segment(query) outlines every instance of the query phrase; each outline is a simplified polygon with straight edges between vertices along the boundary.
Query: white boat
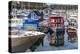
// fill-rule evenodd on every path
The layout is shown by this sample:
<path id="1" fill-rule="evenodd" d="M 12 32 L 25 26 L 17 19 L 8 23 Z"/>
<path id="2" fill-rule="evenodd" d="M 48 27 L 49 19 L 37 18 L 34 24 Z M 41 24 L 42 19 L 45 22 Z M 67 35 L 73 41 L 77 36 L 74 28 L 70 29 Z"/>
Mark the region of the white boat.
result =
<path id="1" fill-rule="evenodd" d="M 24 51 L 22 49 L 29 49 L 39 38 L 43 38 L 45 36 L 45 34 L 41 32 L 37 32 L 37 31 L 23 31 L 23 33 L 22 34 L 11 35 L 11 36 L 9 36 L 10 44 L 11 47 L 10 47 L 12 52 L 20 52 L 20 51 Z M 26 45 L 25 47 L 24 45 Z M 21 49 L 20 48 L 21 48 Z"/>
<path id="2" fill-rule="evenodd" d="M 70 15 L 68 19 L 69 23 L 67 30 L 68 35 L 68 39 L 69 41 L 73 41 L 77 40 L 77 15 Z"/>

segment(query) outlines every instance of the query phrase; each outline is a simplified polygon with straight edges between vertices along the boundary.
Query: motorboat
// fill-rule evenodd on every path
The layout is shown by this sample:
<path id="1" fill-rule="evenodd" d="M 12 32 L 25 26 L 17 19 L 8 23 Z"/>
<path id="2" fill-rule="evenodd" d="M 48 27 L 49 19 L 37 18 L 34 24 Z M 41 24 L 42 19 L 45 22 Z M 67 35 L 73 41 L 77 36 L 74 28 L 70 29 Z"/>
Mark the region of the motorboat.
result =
<path id="1" fill-rule="evenodd" d="M 68 32 L 68 40 L 72 40 L 70 41 L 74 40 L 73 41 L 77 39 L 77 15 L 70 15 L 70 17 L 68 19 L 69 22 L 68 23 L 67 34 Z"/>
<path id="2" fill-rule="evenodd" d="M 12 52 L 20 52 L 24 51 L 28 49 L 40 38 L 44 38 L 45 34 L 41 32 L 33 31 L 22 31 L 20 32 L 21 31 L 14 33 L 10 36 L 9 35 L 9 39 L 10 43 L 9 41 L 10 47 Z M 22 51 L 22 49 L 23 49 L 23 50 Z"/>

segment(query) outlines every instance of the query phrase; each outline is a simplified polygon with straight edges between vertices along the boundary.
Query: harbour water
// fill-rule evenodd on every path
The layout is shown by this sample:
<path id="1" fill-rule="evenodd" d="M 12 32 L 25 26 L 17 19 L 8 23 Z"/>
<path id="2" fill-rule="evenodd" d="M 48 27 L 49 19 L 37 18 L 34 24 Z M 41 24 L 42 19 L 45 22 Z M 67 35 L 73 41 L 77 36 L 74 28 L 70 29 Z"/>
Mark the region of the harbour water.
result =
<path id="1" fill-rule="evenodd" d="M 57 46 L 59 47 L 54 46 L 50 46 L 49 44 L 49 40 L 48 35 L 45 36 L 43 40 L 43 46 L 41 42 L 40 41 L 39 45 L 33 50 L 37 52 L 38 51 L 48 51 L 61 50 L 65 50 L 69 49 L 67 50 L 72 49 L 77 49 L 78 48 L 77 44 L 78 46 L 77 40 L 76 42 L 72 42 L 68 41 L 68 36 L 66 31 L 65 29 L 64 40 L 64 46 Z M 33 47 L 34 47 L 34 46 L 33 45 Z"/>
<path id="2" fill-rule="evenodd" d="M 77 40 L 74 42 L 69 41 L 68 39 L 68 35 L 65 29 L 64 40 L 64 46 L 52 46 L 48 43 L 50 43 L 49 36 L 47 33 L 45 37 L 44 35 L 44 38 L 40 38 L 35 42 L 37 43 L 34 43 L 28 50 L 27 45 L 27 43 L 26 43 L 23 45 L 17 47 L 12 50 L 14 52 L 32 52 L 45 51 L 49 51 L 62 50 L 67 50 L 71 49 L 69 50 L 73 49 L 77 49 L 78 48 L 77 44 L 78 46 L 78 41 Z"/>

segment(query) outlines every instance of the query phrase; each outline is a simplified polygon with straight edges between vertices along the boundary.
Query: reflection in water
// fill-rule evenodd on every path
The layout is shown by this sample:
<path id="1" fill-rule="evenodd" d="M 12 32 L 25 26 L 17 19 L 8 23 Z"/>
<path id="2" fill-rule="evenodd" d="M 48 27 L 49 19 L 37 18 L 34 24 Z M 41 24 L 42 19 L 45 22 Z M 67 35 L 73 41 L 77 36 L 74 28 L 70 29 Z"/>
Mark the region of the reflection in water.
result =
<path id="1" fill-rule="evenodd" d="M 43 47 L 43 38 L 39 38 L 37 42 L 35 44 L 34 43 L 32 47 L 30 47 L 31 51 L 35 51 L 35 50 L 40 44 L 41 43 Z"/>
<path id="2" fill-rule="evenodd" d="M 37 51 L 47 51 L 56 50 L 60 50 L 73 49 L 77 49 L 78 48 L 77 44 L 78 46 L 78 42 L 77 41 L 73 41 L 73 43 L 69 41 L 68 40 L 68 35 L 66 31 L 65 30 L 64 39 L 64 45 L 62 46 L 51 46 L 49 45 L 50 41 L 49 39 L 49 35 L 46 35 L 43 40 L 43 47 L 40 43 L 40 45 L 36 47 L 37 48 L 33 50 Z"/>
<path id="3" fill-rule="evenodd" d="M 15 52 L 28 52 L 33 51 L 31 52 L 36 51 L 34 52 L 39 51 L 48 51 L 55 50 L 59 50 L 72 49 L 77 49 L 78 47 L 77 46 L 78 44 L 76 40 L 75 42 L 73 41 L 74 42 L 68 41 L 68 37 L 67 32 L 65 32 L 64 39 L 64 46 L 51 46 L 49 45 L 50 41 L 49 37 L 51 37 L 47 34 L 44 38 L 39 38 L 37 42 L 32 45 L 28 50 L 27 47 L 27 43 L 21 46 L 19 46 L 13 49 L 12 51 Z"/>

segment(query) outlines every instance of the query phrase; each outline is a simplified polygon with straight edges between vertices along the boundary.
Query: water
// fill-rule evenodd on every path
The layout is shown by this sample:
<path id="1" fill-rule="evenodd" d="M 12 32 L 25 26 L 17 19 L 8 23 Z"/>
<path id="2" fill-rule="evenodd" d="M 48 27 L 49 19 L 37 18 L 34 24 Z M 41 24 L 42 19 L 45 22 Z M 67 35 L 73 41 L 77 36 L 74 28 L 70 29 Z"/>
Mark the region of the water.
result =
<path id="1" fill-rule="evenodd" d="M 34 52 L 41 51 L 49 51 L 62 50 L 73 49 L 77 49 L 78 47 L 78 42 L 76 41 L 77 42 L 72 42 L 68 41 L 68 36 L 66 31 L 65 30 L 64 41 L 64 46 L 57 46 L 59 47 L 55 46 L 57 47 L 53 46 L 51 46 L 49 45 L 50 41 L 49 43 L 49 37 L 48 39 L 49 35 L 47 33 L 46 36 L 42 39 L 43 38 L 38 39 L 38 41 L 32 45 L 28 50 L 27 45 L 27 43 L 26 43 L 23 45 L 19 46 L 15 48 L 14 47 L 12 51 L 15 52 L 32 52 L 36 51 Z"/>
<path id="2" fill-rule="evenodd" d="M 54 47 L 56 46 L 50 46 L 49 43 L 48 35 L 45 36 L 43 40 L 43 45 L 42 47 L 41 42 L 39 46 L 37 46 L 37 48 L 33 51 L 49 51 L 58 50 L 62 50 L 73 49 L 77 49 L 78 48 L 78 44 L 77 41 L 72 43 L 68 41 L 68 36 L 66 31 L 65 30 L 64 41 L 64 46 Z"/>

